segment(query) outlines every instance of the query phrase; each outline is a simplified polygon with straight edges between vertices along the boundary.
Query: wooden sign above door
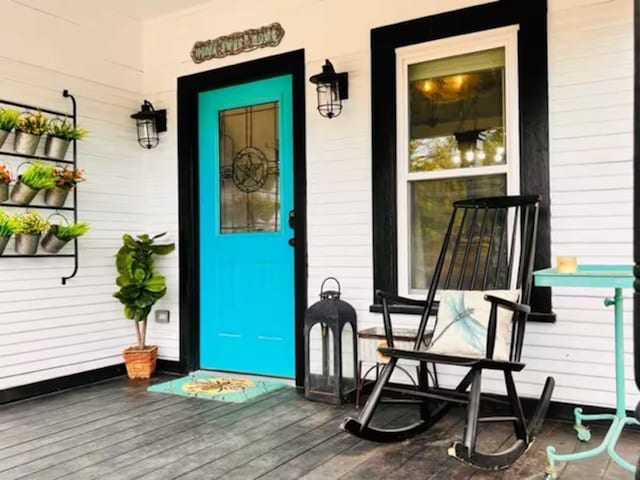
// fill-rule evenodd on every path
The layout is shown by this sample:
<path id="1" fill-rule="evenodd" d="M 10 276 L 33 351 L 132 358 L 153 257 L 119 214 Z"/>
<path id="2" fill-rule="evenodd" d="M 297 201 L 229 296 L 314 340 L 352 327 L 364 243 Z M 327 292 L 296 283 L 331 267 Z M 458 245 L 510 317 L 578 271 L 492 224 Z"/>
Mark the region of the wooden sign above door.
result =
<path id="1" fill-rule="evenodd" d="M 281 41 L 284 35 L 285 31 L 279 23 L 275 22 L 269 25 L 254 29 L 249 29 L 242 32 L 238 32 L 205 41 L 197 41 L 194 45 L 190 54 L 194 63 L 200 63 L 215 58 L 222 58 L 228 56 L 250 51 L 260 48 L 277 46 Z"/>

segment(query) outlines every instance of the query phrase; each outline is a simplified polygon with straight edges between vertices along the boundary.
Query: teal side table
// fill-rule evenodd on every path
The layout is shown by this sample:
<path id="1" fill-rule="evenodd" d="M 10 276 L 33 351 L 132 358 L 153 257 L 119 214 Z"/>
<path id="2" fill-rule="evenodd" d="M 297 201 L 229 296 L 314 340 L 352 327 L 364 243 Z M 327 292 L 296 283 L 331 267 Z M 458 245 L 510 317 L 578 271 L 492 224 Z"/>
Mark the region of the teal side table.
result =
<path id="1" fill-rule="evenodd" d="M 584 452 L 569 454 L 557 454 L 553 446 L 547 446 L 548 464 L 546 468 L 546 479 L 557 479 L 557 472 L 555 466 L 555 461 L 569 461 L 582 459 L 594 456 L 606 451 L 614 461 L 630 472 L 635 472 L 635 466 L 620 457 L 615 450 L 616 444 L 625 426 L 629 424 L 640 424 L 635 418 L 626 416 L 625 393 L 623 310 L 623 288 L 632 288 L 634 279 L 632 266 L 614 265 L 586 265 L 578 267 L 576 273 L 558 273 L 555 268 L 541 270 L 534 272 L 535 285 L 550 287 L 558 286 L 571 287 L 602 288 L 613 288 L 615 293 L 613 298 L 606 298 L 604 302 L 605 306 L 614 306 L 615 316 L 614 328 L 615 332 L 616 403 L 616 414 L 585 415 L 580 407 L 574 410 L 575 420 L 575 428 L 579 440 L 588 441 L 591 437 L 590 431 L 583 425 L 582 421 L 603 420 L 608 420 L 612 422 L 601 444 L 594 448 Z"/>

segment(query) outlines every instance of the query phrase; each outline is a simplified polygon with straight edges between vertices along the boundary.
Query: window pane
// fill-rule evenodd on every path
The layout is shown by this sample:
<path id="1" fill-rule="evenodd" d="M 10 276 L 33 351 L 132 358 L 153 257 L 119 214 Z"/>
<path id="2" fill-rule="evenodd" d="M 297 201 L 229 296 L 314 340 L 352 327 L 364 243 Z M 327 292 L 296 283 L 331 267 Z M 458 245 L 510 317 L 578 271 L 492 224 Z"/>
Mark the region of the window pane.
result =
<path id="1" fill-rule="evenodd" d="M 475 167 L 506 163 L 504 125 L 504 48 L 489 50 L 413 64 L 408 67 L 409 87 L 409 171 L 429 171 Z"/>
<path id="2" fill-rule="evenodd" d="M 453 209 L 452 205 L 454 201 L 471 198 L 506 195 L 506 175 L 471 176 L 451 179 L 416 181 L 410 183 L 411 199 L 411 233 L 410 290 L 426 290 L 430 282 L 449 220 Z"/>
<path id="3" fill-rule="evenodd" d="M 254 232 L 279 232 L 279 189 L 278 144 L 278 102 L 219 111 L 220 134 L 220 232 L 225 233 Z"/>

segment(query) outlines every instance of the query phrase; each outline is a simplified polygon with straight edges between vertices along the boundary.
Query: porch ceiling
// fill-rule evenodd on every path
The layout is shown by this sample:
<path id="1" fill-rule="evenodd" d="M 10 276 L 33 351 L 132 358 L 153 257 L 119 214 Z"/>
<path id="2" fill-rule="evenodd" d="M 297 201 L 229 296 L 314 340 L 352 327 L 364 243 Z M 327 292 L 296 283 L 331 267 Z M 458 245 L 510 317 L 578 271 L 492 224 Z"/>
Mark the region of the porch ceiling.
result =
<path id="1" fill-rule="evenodd" d="M 180 11 L 190 9 L 201 5 L 221 3 L 225 0 L 182 0 L 178 1 L 174 0 L 111 0 L 110 4 L 122 13 L 126 12 L 130 15 L 140 20 L 146 20 L 173 14 Z"/>

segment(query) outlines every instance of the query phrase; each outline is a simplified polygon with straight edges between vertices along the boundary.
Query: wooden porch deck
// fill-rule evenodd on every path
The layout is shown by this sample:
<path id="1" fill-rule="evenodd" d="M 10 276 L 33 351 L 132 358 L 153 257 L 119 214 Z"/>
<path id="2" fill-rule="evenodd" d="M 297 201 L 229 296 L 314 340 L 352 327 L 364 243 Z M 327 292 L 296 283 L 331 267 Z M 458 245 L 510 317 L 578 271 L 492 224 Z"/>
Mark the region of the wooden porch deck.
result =
<path id="1" fill-rule="evenodd" d="M 293 389 L 281 390 L 241 404 L 225 403 L 147 392 L 145 382 L 133 382 L 121 378 L 86 387 L 0 407 L 0 479 L 136 479 L 299 479 L 404 479 L 474 479 L 541 479 L 545 461 L 544 448 L 551 443 L 561 452 L 576 451 L 586 446 L 578 443 L 570 425 L 548 422 L 530 451 L 511 469 L 501 472 L 478 472 L 447 456 L 446 449 L 452 440 L 462 434 L 461 412 L 454 410 L 426 434 L 399 444 L 377 444 L 357 439 L 339 430 L 340 421 L 350 410 L 307 401 Z M 618 480 L 631 479 L 632 475 L 611 462 L 606 455 L 566 465 L 560 479 L 595 479 Z M 640 435 L 635 432 L 625 432 L 617 450 L 631 461 L 640 453 Z M 509 437 L 507 425 L 482 432 L 481 443 L 486 449 L 497 448 Z M 388 409 L 381 421 L 390 426 L 410 414 L 395 407 Z M 602 438 L 604 429 L 594 427 L 592 445 Z"/>

